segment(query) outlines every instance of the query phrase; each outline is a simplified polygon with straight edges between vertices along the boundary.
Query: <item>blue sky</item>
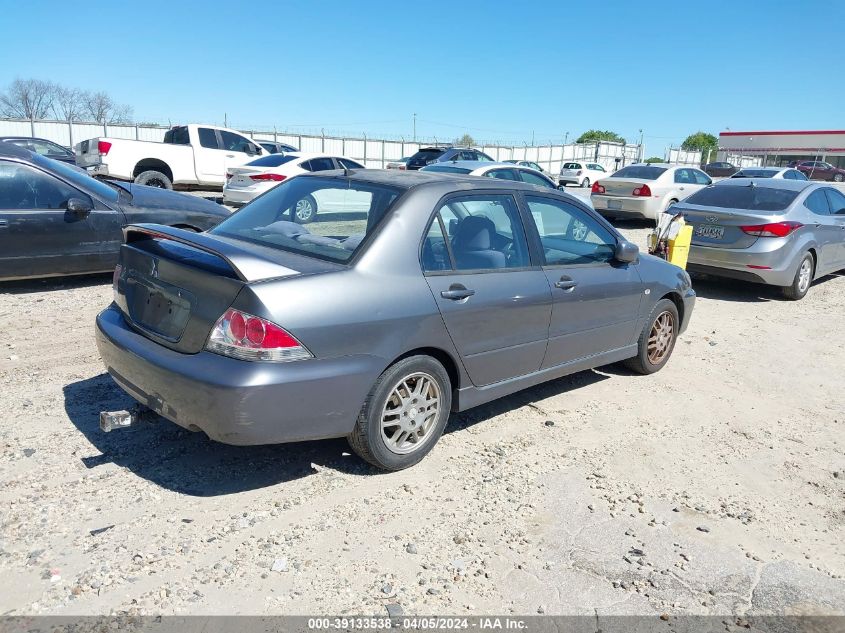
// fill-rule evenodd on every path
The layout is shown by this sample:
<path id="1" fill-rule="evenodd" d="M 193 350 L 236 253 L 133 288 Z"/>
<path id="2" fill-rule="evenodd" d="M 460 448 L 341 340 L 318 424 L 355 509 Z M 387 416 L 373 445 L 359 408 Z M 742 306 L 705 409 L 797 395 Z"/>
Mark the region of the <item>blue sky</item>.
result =
<path id="1" fill-rule="evenodd" d="M 399 136 L 411 139 L 415 111 L 418 137 L 453 139 L 467 131 L 477 139 L 515 143 L 561 141 L 568 131 L 570 140 L 589 128 L 611 129 L 635 142 L 642 128 L 648 153 L 658 153 L 695 130 L 838 129 L 845 127 L 845 60 L 838 52 L 845 22 L 845 2 L 805 0 L 601 2 L 419 1 L 155 2 L 81 2 L 29 0 L 3 3 L 4 38 L 0 39 L 0 90 L 16 77 L 37 77 L 83 88 L 108 91 L 116 100 L 134 106 L 136 119 L 144 121 L 228 123 L 234 127 Z"/>

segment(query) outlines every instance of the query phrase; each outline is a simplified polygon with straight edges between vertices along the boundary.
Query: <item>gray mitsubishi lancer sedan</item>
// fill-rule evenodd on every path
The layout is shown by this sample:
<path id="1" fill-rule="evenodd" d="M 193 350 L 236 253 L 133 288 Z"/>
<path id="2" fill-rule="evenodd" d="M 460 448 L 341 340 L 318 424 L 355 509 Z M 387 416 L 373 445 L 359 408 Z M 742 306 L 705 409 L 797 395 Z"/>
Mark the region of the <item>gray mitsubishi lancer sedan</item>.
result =
<path id="1" fill-rule="evenodd" d="M 514 181 L 402 171 L 349 170 L 295 176 L 264 194 L 208 232 L 199 234 L 158 225 L 127 226 L 114 281 L 114 301 L 96 320 L 97 345 L 108 371 L 118 385 L 144 406 L 183 427 L 202 431 L 219 442 L 246 445 L 346 436 L 356 454 L 380 468 L 395 471 L 415 464 L 435 446 L 452 411 L 461 411 L 560 376 L 620 361 L 645 375 L 663 368 L 689 321 L 696 296 L 683 269 L 643 253 L 577 198 L 561 192 Z M 295 222 L 295 205 L 305 197 L 318 201 L 319 218 L 306 226 Z"/>

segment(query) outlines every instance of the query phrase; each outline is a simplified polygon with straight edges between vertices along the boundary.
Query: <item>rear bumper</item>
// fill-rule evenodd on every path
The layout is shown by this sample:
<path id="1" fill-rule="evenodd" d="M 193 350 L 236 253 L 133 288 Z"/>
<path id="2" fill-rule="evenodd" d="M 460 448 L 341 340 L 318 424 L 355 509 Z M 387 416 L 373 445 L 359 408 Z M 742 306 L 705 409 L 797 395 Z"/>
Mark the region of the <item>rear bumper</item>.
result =
<path id="1" fill-rule="evenodd" d="M 558 182 L 560 185 L 571 184 L 580 184 L 583 178 L 576 176 L 568 176 L 558 175 Z"/>
<path id="2" fill-rule="evenodd" d="M 223 197 L 224 203 L 231 203 L 241 205 L 249 203 L 255 198 L 265 192 L 248 189 L 240 189 L 223 187 Z"/>
<path id="3" fill-rule="evenodd" d="M 800 256 L 805 250 L 791 241 L 781 245 L 767 238 L 759 238 L 752 247 L 744 249 L 723 249 L 692 245 L 689 254 L 687 269 L 692 272 L 779 286 L 787 286 L 792 284 L 800 261 Z"/>
<path id="4" fill-rule="evenodd" d="M 88 174 L 92 176 L 109 176 L 109 169 L 108 165 L 100 162 L 89 163 L 79 158 L 77 160 L 77 166 L 85 169 Z"/>
<path id="5" fill-rule="evenodd" d="M 136 400 L 182 427 L 205 432 L 210 438 L 227 444 L 244 445 L 267 444 L 345 436 L 352 430 L 365 398 L 383 367 L 380 358 L 364 355 L 279 363 L 241 361 L 205 351 L 195 354 L 183 354 L 158 345 L 131 329 L 116 306 L 112 305 L 96 317 L 96 343 L 108 372 L 119 386 Z"/>
<path id="6" fill-rule="evenodd" d="M 591 199 L 595 210 L 603 215 L 618 217 L 642 218 L 656 221 L 657 215 L 662 210 L 663 200 L 659 198 L 638 198 L 592 194 Z"/>

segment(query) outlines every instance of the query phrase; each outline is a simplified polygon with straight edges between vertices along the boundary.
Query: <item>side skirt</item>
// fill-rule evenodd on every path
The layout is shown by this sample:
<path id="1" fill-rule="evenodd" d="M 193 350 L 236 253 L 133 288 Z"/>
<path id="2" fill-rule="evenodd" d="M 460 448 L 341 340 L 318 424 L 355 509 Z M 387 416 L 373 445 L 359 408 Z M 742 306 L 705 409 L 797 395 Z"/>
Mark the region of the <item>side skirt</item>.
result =
<path id="1" fill-rule="evenodd" d="M 628 346 L 593 356 L 587 357 L 522 376 L 509 379 L 482 387 L 471 386 L 454 391 L 452 410 L 456 412 L 463 411 L 514 393 L 560 377 L 601 366 L 610 364 L 634 357 L 637 353 L 637 344 Z"/>

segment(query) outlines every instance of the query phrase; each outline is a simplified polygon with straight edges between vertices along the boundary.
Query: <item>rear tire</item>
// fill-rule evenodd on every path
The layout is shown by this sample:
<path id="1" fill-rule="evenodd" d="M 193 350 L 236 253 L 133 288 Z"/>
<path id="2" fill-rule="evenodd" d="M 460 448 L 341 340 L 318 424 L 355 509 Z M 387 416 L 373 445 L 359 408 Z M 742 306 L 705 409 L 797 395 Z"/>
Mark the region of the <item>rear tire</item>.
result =
<path id="1" fill-rule="evenodd" d="M 581 187 L 584 188 L 589 188 L 590 186 L 590 182 L 589 178 L 584 178 L 581 183 Z"/>
<path id="2" fill-rule="evenodd" d="M 807 252 L 803 256 L 798 268 L 792 284 L 782 288 L 783 295 L 790 300 L 799 300 L 805 297 L 813 280 L 815 265 L 814 259 L 811 253 Z"/>
<path id="3" fill-rule="evenodd" d="M 668 299 L 661 299 L 654 307 L 638 340 L 637 345 L 638 349 L 637 356 L 624 361 L 625 366 L 638 373 L 645 375 L 652 374 L 660 370 L 668 362 L 673 350 L 677 339 L 680 322 L 678 311 L 674 302 Z"/>
<path id="4" fill-rule="evenodd" d="M 429 453 L 440 437 L 446 425 L 451 407 L 451 387 L 448 375 L 441 363 L 431 357 L 419 355 L 403 359 L 388 368 L 380 375 L 366 399 L 352 432 L 347 438 L 349 445 L 356 454 L 369 463 L 383 470 L 396 471 L 415 465 Z"/>
<path id="5" fill-rule="evenodd" d="M 292 210 L 292 214 L 295 222 L 302 224 L 306 224 L 313 221 L 317 213 L 317 203 L 315 198 L 312 195 L 308 194 L 295 204 Z"/>
<path id="6" fill-rule="evenodd" d="M 148 170 L 143 172 L 142 172 L 135 177 L 134 182 L 136 184 L 160 188 L 170 190 L 174 189 L 171 181 L 164 173 L 153 170 Z"/>

